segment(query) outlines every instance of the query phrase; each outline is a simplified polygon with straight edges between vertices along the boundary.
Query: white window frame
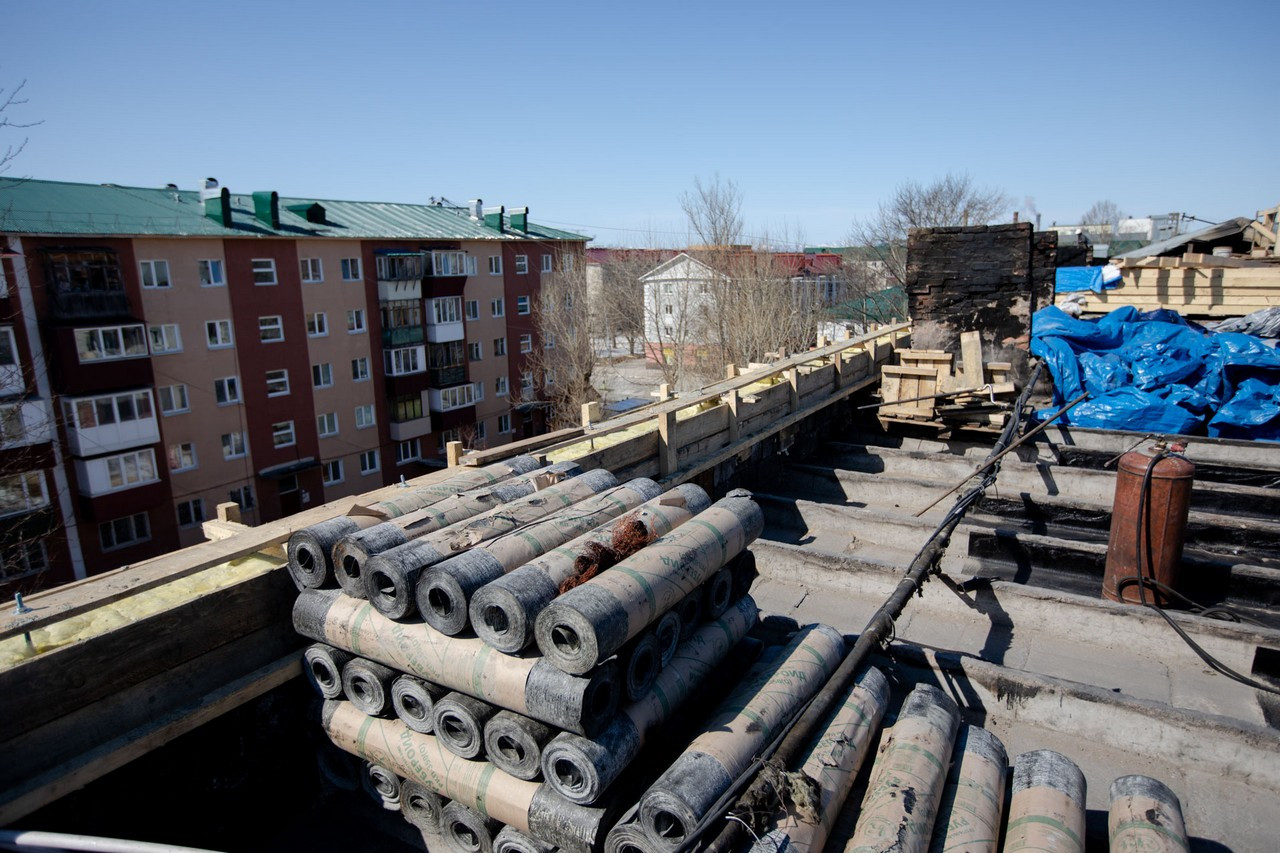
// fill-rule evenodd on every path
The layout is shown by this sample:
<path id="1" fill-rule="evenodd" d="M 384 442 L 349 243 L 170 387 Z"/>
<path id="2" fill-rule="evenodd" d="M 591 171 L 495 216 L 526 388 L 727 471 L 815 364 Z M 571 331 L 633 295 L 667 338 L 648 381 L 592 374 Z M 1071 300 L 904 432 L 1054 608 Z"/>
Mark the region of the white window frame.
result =
<path id="1" fill-rule="evenodd" d="M 266 371 L 266 397 L 276 397 L 285 396 L 290 394 L 290 386 L 288 369 L 274 369 Z"/>
<path id="2" fill-rule="evenodd" d="M 188 529 L 200 526 L 206 520 L 203 497 L 196 497 L 184 501 L 180 501 L 176 504 L 175 508 L 179 529 Z M 183 521 L 183 510 L 186 506 L 187 520 Z"/>
<path id="3" fill-rule="evenodd" d="M 258 324 L 260 343 L 279 343 L 285 341 L 285 335 L 282 315 L 266 315 L 258 317 Z"/>
<path id="4" fill-rule="evenodd" d="M 220 319 L 205 321 L 206 331 L 206 343 L 208 349 L 213 350 L 230 348 L 234 346 L 234 336 L 232 324 L 230 319 Z"/>
<path id="5" fill-rule="evenodd" d="M 517 315 L 523 316 L 531 314 L 531 303 L 529 295 L 519 295 L 517 298 Z"/>
<path id="6" fill-rule="evenodd" d="M 485 421 L 481 420 L 476 422 L 475 427 L 475 440 L 478 442 L 484 442 L 487 438 L 487 425 Z"/>
<path id="7" fill-rule="evenodd" d="M 497 424 L 499 434 L 509 434 L 513 432 L 510 413 L 499 414 Z"/>
<path id="8" fill-rule="evenodd" d="M 0 582 L 16 580 L 25 577 L 38 574 L 47 570 L 49 566 L 47 550 L 43 541 L 27 541 L 17 543 L 4 548 L 0 553 Z M 0 285 L 3 285 L 3 273 L 0 271 Z M 5 292 L 0 289 L 0 295 Z"/>
<path id="9" fill-rule="evenodd" d="M 148 328 L 151 355 L 158 355 L 176 353 L 183 351 L 180 328 L 175 322 L 168 324 L 152 324 Z M 159 346 L 157 346 L 157 333 L 159 333 Z"/>
<path id="10" fill-rule="evenodd" d="M 158 386 L 157 391 L 158 406 L 163 417 L 183 413 L 190 411 L 189 389 L 186 384 L 178 383 L 166 386 Z M 165 402 L 166 395 L 169 399 L 170 406 L 166 409 Z M 176 405 L 177 399 L 181 397 L 181 405 Z"/>
<path id="11" fill-rule="evenodd" d="M 238 376 L 219 377 L 214 380 L 215 392 L 215 400 L 218 406 L 238 405 L 242 399 L 240 393 Z M 226 399 L 217 399 L 224 396 Z"/>
<path id="12" fill-rule="evenodd" d="M 468 361 L 474 362 L 483 360 L 483 347 L 481 341 L 469 341 L 467 345 L 468 347 Z"/>
<path id="13" fill-rule="evenodd" d="M 400 466 L 421 460 L 421 443 L 419 438 L 415 438 L 398 442 L 396 446 L 396 465 Z"/>
<path id="14" fill-rule="evenodd" d="M 334 386 L 332 363 L 328 362 L 318 363 L 312 365 L 313 388 L 328 388 Z"/>
<path id="15" fill-rule="evenodd" d="M 533 393 L 535 386 L 533 373 L 529 371 L 525 371 L 521 373 L 521 394 L 526 396 Z"/>
<path id="16" fill-rule="evenodd" d="M 517 254 L 515 257 L 515 273 L 518 275 L 523 275 L 527 274 L 529 270 L 528 259 L 528 255 L 524 254 Z"/>
<path id="17" fill-rule="evenodd" d="M 151 290 L 160 289 L 170 289 L 172 285 L 168 260 L 143 260 L 139 261 L 140 269 L 140 281 L 143 289 Z"/>
<path id="18" fill-rule="evenodd" d="M 329 333 L 327 319 L 327 312 L 314 312 L 306 315 L 307 334 L 309 338 L 327 337 Z"/>
<path id="19" fill-rule="evenodd" d="M 347 328 L 348 334 L 362 334 L 367 331 L 367 327 L 364 309 L 349 309 L 347 312 Z"/>
<path id="20" fill-rule="evenodd" d="M 359 461 L 360 469 L 362 475 L 367 475 L 377 473 L 380 469 L 380 463 L 379 452 L 376 448 L 360 453 Z"/>
<path id="21" fill-rule="evenodd" d="M 502 275 L 502 255 L 490 255 L 488 258 L 488 271 L 490 276 L 498 276 Z"/>
<path id="22" fill-rule="evenodd" d="M 555 335 L 549 332 L 544 335 L 544 349 L 554 349 L 556 345 L 555 340 Z"/>
<path id="23" fill-rule="evenodd" d="M 355 407 L 355 428 L 359 430 L 371 428 L 376 426 L 376 410 L 373 404 L 366 404 Z"/>
<path id="24" fill-rule="evenodd" d="M 253 493 L 253 488 L 251 483 L 228 490 L 228 498 L 233 501 L 243 510 L 251 510 L 256 506 Z"/>
<path id="25" fill-rule="evenodd" d="M 223 261 L 219 259 L 199 259 L 196 265 L 201 287 L 218 287 L 225 286 L 225 278 L 223 268 Z"/>
<path id="26" fill-rule="evenodd" d="M 352 382 L 358 382 L 369 381 L 371 377 L 368 357 L 361 356 L 352 360 Z"/>
<path id="27" fill-rule="evenodd" d="M 335 459 L 322 463 L 321 467 L 322 473 L 322 484 L 325 486 L 332 486 L 344 482 L 345 476 L 343 461 L 342 459 Z"/>
<path id="28" fill-rule="evenodd" d="M 199 467 L 197 451 L 194 442 L 189 441 L 171 444 L 166 447 L 168 465 L 171 473 L 177 473 L 192 470 Z"/>
<path id="29" fill-rule="evenodd" d="M 274 258 L 256 258 L 251 260 L 251 275 L 255 286 L 273 286 L 278 284 L 278 280 L 275 262 Z"/>
<path id="30" fill-rule="evenodd" d="M 507 353 L 506 337 L 504 336 L 499 338 L 494 339 L 494 356 L 505 356 Z"/>
<path id="31" fill-rule="evenodd" d="M 475 383 L 470 383 L 446 388 L 439 389 L 440 411 L 448 411 L 473 405 L 476 403 Z"/>
<path id="32" fill-rule="evenodd" d="M 500 397 L 506 397 L 509 393 L 509 379 L 506 375 L 495 377 L 495 396 Z"/>
<path id="33" fill-rule="evenodd" d="M 464 252 L 456 250 L 431 251 L 431 271 L 433 276 L 463 276 L 467 274 L 467 257 Z"/>
<path id="34" fill-rule="evenodd" d="M 421 345 L 384 350 L 384 372 L 389 376 L 411 375 L 425 372 L 427 368 L 424 349 Z"/>
<path id="35" fill-rule="evenodd" d="M 323 413 L 317 416 L 316 420 L 318 436 L 322 438 L 336 436 L 340 432 L 337 411 Z"/>
<path id="36" fill-rule="evenodd" d="M 572 272 L 575 266 L 575 255 L 571 252 L 566 252 L 561 254 L 561 268 L 563 272 Z"/>
<path id="37" fill-rule="evenodd" d="M 67 424 L 78 430 L 153 419 L 154 409 L 150 389 L 140 391 L 124 392 L 64 400 L 64 408 Z M 88 425 L 84 423 L 80 411 L 81 407 L 88 407 L 94 423 Z M 122 410 L 121 401 L 129 401 L 128 413 Z"/>
<path id="38" fill-rule="evenodd" d="M 434 324 L 454 323 L 463 321 L 463 309 L 461 297 L 440 297 L 432 299 L 431 312 L 429 316 Z"/>
<path id="39" fill-rule="evenodd" d="M 357 257 L 341 258 L 342 277 L 343 281 L 353 282 L 362 280 L 362 267 L 361 258 Z"/>
<path id="40" fill-rule="evenodd" d="M 491 300 L 491 314 L 492 318 L 501 318 L 505 316 L 505 303 L 503 297 L 498 297 Z"/>
<path id="41" fill-rule="evenodd" d="M 532 333 L 524 333 L 520 335 L 519 344 L 519 352 L 523 354 L 531 353 L 533 350 Z"/>
<path id="42" fill-rule="evenodd" d="M 149 336 L 144 325 L 139 323 L 114 326 L 79 328 L 75 329 L 73 335 L 77 349 L 77 356 L 80 363 L 89 363 L 150 357 Z M 136 335 L 139 342 L 131 347 L 125 341 L 126 334 Z M 98 347 L 95 355 L 92 347 L 81 347 L 82 338 L 87 345 L 97 340 Z M 109 341 L 112 336 L 116 339 L 115 347 L 117 351 L 113 353 Z"/>
<path id="43" fill-rule="evenodd" d="M 297 441 L 295 423 L 293 420 L 272 423 L 271 428 L 273 448 L 279 449 L 296 445 Z"/>
<path id="44" fill-rule="evenodd" d="M 465 300 L 465 306 L 464 317 L 467 322 L 479 320 L 479 313 L 478 300 Z"/>
<path id="45" fill-rule="evenodd" d="M 99 523 L 99 542 L 104 553 L 114 551 L 149 541 L 151 537 L 151 531 L 148 512 L 145 511 Z M 116 536 L 114 525 L 119 522 L 128 522 L 130 529 L 130 538 L 121 542 Z M 111 540 L 110 545 L 104 532 L 109 532 Z"/>
<path id="46" fill-rule="evenodd" d="M 324 281 L 322 259 L 318 257 L 304 257 L 299 259 L 301 281 L 304 283 L 318 283 Z"/>
<path id="47" fill-rule="evenodd" d="M 0 518 L 29 512 L 49 505 L 50 501 L 44 472 L 39 469 L 0 477 L 0 484 L 6 484 L 5 492 L 17 499 L 10 507 L 0 507 Z"/>
<path id="48" fill-rule="evenodd" d="M 247 455 L 247 444 L 242 431 L 236 431 L 228 433 L 221 434 L 220 440 L 224 459 L 227 460 L 242 458 Z"/>
<path id="49" fill-rule="evenodd" d="M 104 491 L 112 492 L 160 481 L 160 474 L 156 465 L 154 449 L 145 448 L 110 456 L 103 459 L 107 473 L 108 485 Z M 143 476 L 143 467 L 150 467 L 152 475 L 149 479 Z M 121 481 L 118 485 L 110 482 L 114 475 Z M 130 475 L 130 466 L 133 470 L 133 479 Z"/>
<path id="50" fill-rule="evenodd" d="M 543 273 L 552 273 L 552 254 L 542 254 L 541 259 L 541 266 L 540 271 Z"/>

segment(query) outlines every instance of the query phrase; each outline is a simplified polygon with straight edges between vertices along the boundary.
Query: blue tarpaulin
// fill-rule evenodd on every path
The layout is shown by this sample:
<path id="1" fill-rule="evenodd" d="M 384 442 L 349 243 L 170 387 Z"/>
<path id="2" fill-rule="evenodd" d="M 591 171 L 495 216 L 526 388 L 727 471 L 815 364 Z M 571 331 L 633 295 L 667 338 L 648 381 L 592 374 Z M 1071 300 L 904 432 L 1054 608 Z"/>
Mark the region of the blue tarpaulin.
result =
<path id="1" fill-rule="evenodd" d="M 1280 441 L 1280 353 L 1254 336 L 1240 333 L 1211 333 L 1167 309 L 1142 313 L 1131 307 L 1120 308 L 1097 320 L 1075 319 L 1053 305 L 1033 315 L 1031 352 L 1044 360 L 1054 379 L 1055 410 L 1087 389 L 1091 397 L 1065 414 L 1063 421 L 1084 427 Z"/>
<path id="2" fill-rule="evenodd" d="M 1102 266 L 1060 267 L 1055 272 L 1055 292 L 1060 293 L 1090 291 L 1097 293 L 1118 287 L 1122 281 L 1119 271 L 1115 266 Z"/>

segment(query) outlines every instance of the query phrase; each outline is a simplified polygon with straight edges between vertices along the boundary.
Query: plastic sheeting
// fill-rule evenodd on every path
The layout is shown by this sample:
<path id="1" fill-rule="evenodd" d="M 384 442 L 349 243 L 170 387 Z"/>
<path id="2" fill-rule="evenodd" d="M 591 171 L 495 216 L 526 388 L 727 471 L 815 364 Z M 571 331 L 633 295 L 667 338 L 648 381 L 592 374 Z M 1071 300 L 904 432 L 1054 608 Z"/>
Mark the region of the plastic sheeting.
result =
<path id="1" fill-rule="evenodd" d="M 1056 270 L 1055 279 L 1055 292 L 1062 293 L 1089 291 L 1097 293 L 1118 287 L 1121 282 L 1121 273 L 1115 265 L 1100 266 L 1061 267 Z"/>
<path id="2" fill-rule="evenodd" d="M 1077 426 L 1134 431 L 1280 441 L 1280 353 L 1255 336 L 1236 332 L 1212 333 L 1167 309 L 1142 313 L 1131 307 L 1120 308 L 1097 320 L 1080 320 L 1051 305 L 1033 315 L 1031 352 L 1045 361 L 1054 379 L 1054 409 L 1087 390 L 1091 397 L 1068 412 L 1062 420 Z"/>

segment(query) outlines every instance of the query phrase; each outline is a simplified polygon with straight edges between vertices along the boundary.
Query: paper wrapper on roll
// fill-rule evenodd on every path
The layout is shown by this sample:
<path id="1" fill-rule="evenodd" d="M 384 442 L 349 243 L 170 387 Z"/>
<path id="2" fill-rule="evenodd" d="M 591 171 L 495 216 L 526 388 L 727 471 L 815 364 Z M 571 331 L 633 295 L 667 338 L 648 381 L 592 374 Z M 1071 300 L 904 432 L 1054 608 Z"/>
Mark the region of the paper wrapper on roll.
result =
<path id="1" fill-rule="evenodd" d="M 1014 764 L 1012 791 L 1004 848 L 1005 852 L 1053 850 L 1057 853 L 1085 853 L 1085 778 L 1077 766 L 1065 756 L 1051 750 L 1038 750 L 1019 755 Z"/>
<path id="2" fill-rule="evenodd" d="M 974 726 L 963 726 L 955 746 L 952 764 L 943 793 L 930 849 L 931 853 L 949 853 L 962 850 L 977 853 L 994 853 L 998 850 L 1007 771 L 1007 755 L 1002 743 L 996 736 L 985 730 Z"/>
<path id="3" fill-rule="evenodd" d="M 1184 820 L 1179 799 L 1170 789 L 1158 780 L 1146 776 L 1133 775 L 1117 778 L 1111 786 L 1108 825 L 1110 848 L 1113 853 L 1185 853 L 1189 848 Z"/>

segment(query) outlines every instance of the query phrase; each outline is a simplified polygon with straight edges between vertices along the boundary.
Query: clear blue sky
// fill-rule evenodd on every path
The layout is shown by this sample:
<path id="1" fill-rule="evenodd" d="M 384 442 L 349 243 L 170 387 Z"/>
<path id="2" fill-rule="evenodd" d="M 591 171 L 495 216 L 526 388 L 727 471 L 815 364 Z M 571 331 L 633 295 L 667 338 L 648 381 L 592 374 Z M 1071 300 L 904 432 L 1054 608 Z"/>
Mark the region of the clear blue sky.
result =
<path id="1" fill-rule="evenodd" d="M 1108 197 L 1131 215 L 1181 210 L 1214 221 L 1280 203 L 1280 105 L 1274 75 L 1280 9 L 1274 1 L 1246 0 L 1221 9 L 1208 2 L 768 2 L 401 2 L 41 2 L 5 3 L 0 87 L 26 79 L 27 104 L 9 109 L 8 119 L 44 122 L 26 131 L 0 131 L 0 150 L 22 132 L 30 142 L 8 174 L 47 179 L 192 188 L 209 174 L 237 192 L 272 189 L 288 196 L 422 202 L 432 195 L 530 207 L 532 219 L 593 234 L 600 245 L 679 243 L 685 231 L 678 200 L 697 176 L 730 178 L 741 188 L 748 231 L 836 244 L 901 181 L 967 172 L 978 185 L 1002 190 L 1025 210 L 1032 199 L 1044 221 L 1074 222 L 1092 202 Z"/>

